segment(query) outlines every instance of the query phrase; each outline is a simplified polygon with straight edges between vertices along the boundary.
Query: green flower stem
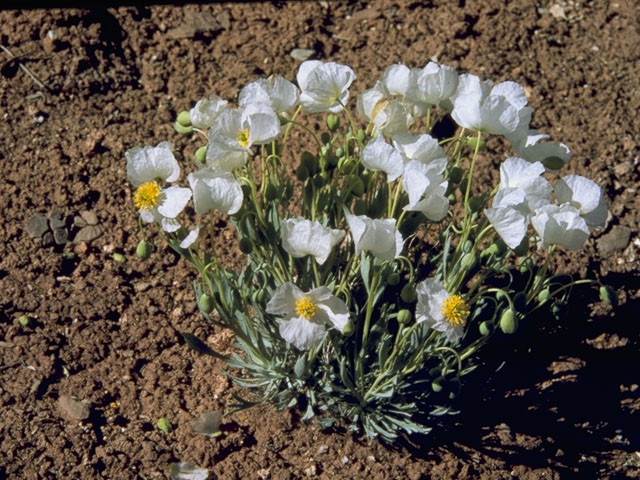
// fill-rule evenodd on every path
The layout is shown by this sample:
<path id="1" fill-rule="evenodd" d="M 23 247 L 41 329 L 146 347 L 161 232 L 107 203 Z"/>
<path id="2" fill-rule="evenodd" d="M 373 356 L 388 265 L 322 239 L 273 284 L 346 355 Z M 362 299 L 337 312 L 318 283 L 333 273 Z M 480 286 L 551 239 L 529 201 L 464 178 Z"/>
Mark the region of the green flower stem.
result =
<path id="1" fill-rule="evenodd" d="M 287 122 L 287 127 L 284 134 L 283 139 L 283 150 L 286 145 L 288 138 L 289 133 L 295 121 L 301 112 L 302 111 L 302 107 L 303 106 L 299 105 L 291 119 Z"/>
<path id="2" fill-rule="evenodd" d="M 465 219 L 467 218 L 470 212 L 469 201 L 471 189 L 473 174 L 475 165 L 478 155 L 481 142 L 482 134 L 479 130 L 477 133 L 477 139 L 474 151 L 468 173 L 467 178 L 467 182 L 464 200 L 465 214 Z"/>
<path id="3" fill-rule="evenodd" d="M 359 351 L 359 354 L 356 360 L 356 370 L 358 378 L 363 379 L 364 370 L 363 369 L 364 355 L 367 350 L 367 345 L 371 319 L 373 311 L 375 294 L 380 278 L 379 272 L 375 272 L 371 281 L 370 288 L 366 306 L 365 318 L 362 333 L 362 339 Z M 364 389 L 364 383 L 362 380 L 360 383 L 361 388 Z"/>
<path id="4" fill-rule="evenodd" d="M 545 252 L 545 258 L 544 263 L 540 270 L 536 273 L 533 284 L 526 297 L 527 304 L 533 299 L 536 298 L 539 293 L 542 289 L 545 280 L 549 265 L 551 256 L 555 248 L 555 245 L 550 245 Z"/>
<path id="5" fill-rule="evenodd" d="M 358 130 L 354 120 L 350 112 L 342 102 L 338 100 L 338 103 L 343 107 L 343 111 L 345 114 L 351 126 L 354 136 Z M 355 137 L 361 149 L 365 145 L 362 143 Z"/>
<path id="6" fill-rule="evenodd" d="M 195 127 L 192 127 L 192 130 L 203 136 L 205 140 L 207 140 L 208 143 L 208 133 L 205 131 Z"/>
<path id="7" fill-rule="evenodd" d="M 388 184 L 389 191 L 388 218 L 394 218 L 398 203 L 400 194 L 403 189 L 401 180 L 396 180 L 395 191 L 392 196 L 392 188 L 391 184 Z"/>
<path id="8" fill-rule="evenodd" d="M 582 279 L 584 280 L 579 280 L 571 282 L 570 283 L 559 288 L 550 293 L 549 298 L 555 297 L 560 293 L 568 289 L 571 289 L 577 285 L 594 284 L 600 283 L 598 281 L 589 279 Z M 530 314 L 542 307 L 544 303 L 537 305 L 531 310 L 527 313 Z"/>
<path id="9" fill-rule="evenodd" d="M 318 288 L 322 285 L 321 282 L 320 277 L 317 266 L 317 261 L 316 263 L 315 258 L 311 257 L 310 261 L 312 265 L 312 269 L 314 274 L 315 283 L 316 283 L 315 287 Z"/>
<path id="10" fill-rule="evenodd" d="M 290 125 L 294 125 L 301 128 L 311 135 L 317 145 L 319 149 L 323 146 L 322 142 L 321 142 L 312 130 L 305 125 L 298 122 L 292 119 L 288 122 Z M 286 142 L 286 137 L 285 140 Z"/>
<path id="11" fill-rule="evenodd" d="M 432 109 L 432 105 L 429 105 L 427 108 L 425 123 L 425 130 L 428 135 L 431 131 L 431 119 Z"/>

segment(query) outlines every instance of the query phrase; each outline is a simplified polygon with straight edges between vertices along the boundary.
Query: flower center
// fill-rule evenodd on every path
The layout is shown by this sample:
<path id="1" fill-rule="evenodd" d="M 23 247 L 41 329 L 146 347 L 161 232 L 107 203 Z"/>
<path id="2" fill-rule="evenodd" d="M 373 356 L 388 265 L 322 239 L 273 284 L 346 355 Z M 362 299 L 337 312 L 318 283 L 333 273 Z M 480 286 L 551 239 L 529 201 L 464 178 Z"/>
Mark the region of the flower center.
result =
<path id="1" fill-rule="evenodd" d="M 240 145 L 244 148 L 247 148 L 249 143 L 249 130 L 250 129 L 246 128 L 242 130 L 239 130 L 236 139 Z"/>
<path id="2" fill-rule="evenodd" d="M 148 210 L 158 205 L 161 191 L 160 187 L 156 181 L 150 181 L 139 185 L 134 194 L 134 205 L 140 210 Z"/>
<path id="3" fill-rule="evenodd" d="M 467 304 L 460 295 L 454 294 L 444 300 L 441 307 L 441 311 L 448 323 L 454 327 L 464 325 L 466 318 L 470 312 Z"/>
<path id="4" fill-rule="evenodd" d="M 295 310 L 297 315 L 304 318 L 308 320 L 312 318 L 315 315 L 317 308 L 315 304 L 307 298 L 303 298 L 296 301 L 295 306 Z"/>

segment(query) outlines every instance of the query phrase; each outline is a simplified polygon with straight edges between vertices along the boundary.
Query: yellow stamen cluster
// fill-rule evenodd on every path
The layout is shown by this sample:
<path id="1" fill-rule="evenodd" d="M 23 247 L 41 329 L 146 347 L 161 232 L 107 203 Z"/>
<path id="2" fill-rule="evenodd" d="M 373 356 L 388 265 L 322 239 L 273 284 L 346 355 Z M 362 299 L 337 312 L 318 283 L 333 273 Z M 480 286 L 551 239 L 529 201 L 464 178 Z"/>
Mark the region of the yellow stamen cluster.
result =
<path id="1" fill-rule="evenodd" d="M 312 318 L 316 313 L 317 307 L 312 301 L 307 298 L 302 298 L 297 300 L 295 304 L 295 310 L 297 315 L 308 320 Z"/>
<path id="2" fill-rule="evenodd" d="M 444 300 L 441 307 L 441 311 L 448 323 L 454 327 L 464 325 L 467 317 L 470 313 L 467 303 L 464 300 L 460 295 L 454 294 Z"/>
<path id="3" fill-rule="evenodd" d="M 249 137 L 250 133 L 248 128 L 243 129 L 245 130 L 239 130 L 238 134 L 236 138 L 238 142 L 243 148 L 247 148 L 249 143 Z"/>
<path id="4" fill-rule="evenodd" d="M 140 210 L 148 210 L 155 207 L 159 204 L 159 200 L 161 189 L 157 182 L 151 181 L 139 185 L 134 194 L 134 205 Z"/>

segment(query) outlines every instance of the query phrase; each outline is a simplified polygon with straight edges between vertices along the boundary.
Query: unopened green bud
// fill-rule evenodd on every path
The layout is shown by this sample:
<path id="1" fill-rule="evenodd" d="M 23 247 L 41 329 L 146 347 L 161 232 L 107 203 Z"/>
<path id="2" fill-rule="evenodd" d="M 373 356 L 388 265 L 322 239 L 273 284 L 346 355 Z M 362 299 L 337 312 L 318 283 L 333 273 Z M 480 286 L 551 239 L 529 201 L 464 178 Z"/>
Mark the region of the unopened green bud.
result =
<path id="1" fill-rule="evenodd" d="M 148 259 L 151 255 L 152 251 L 152 245 L 144 239 L 141 239 L 136 248 L 136 255 L 139 259 L 144 260 Z"/>
<path id="2" fill-rule="evenodd" d="M 449 173 L 449 181 L 455 184 L 457 184 L 462 180 L 463 172 L 462 168 L 458 166 L 453 166 L 455 167 L 452 167 Z"/>
<path id="3" fill-rule="evenodd" d="M 491 323 L 487 321 L 484 321 L 479 324 L 478 328 L 479 332 L 482 336 L 486 336 L 490 335 L 492 328 L 492 327 Z"/>
<path id="4" fill-rule="evenodd" d="M 462 269 L 467 271 L 472 270 L 476 263 L 476 257 L 474 252 L 469 252 L 464 255 L 461 260 L 460 265 Z"/>
<path id="5" fill-rule="evenodd" d="M 470 240 L 466 240 L 463 245 L 462 247 L 462 251 L 466 253 L 470 252 L 472 250 L 473 246 L 473 242 Z"/>
<path id="6" fill-rule="evenodd" d="M 346 325 L 345 326 L 342 330 L 342 335 L 346 337 L 350 337 L 355 331 L 355 327 L 354 323 L 352 319 L 349 319 Z"/>
<path id="7" fill-rule="evenodd" d="M 246 254 L 250 254 L 253 250 L 253 243 L 249 238 L 245 237 L 241 239 L 239 243 L 239 247 L 242 253 Z"/>
<path id="8" fill-rule="evenodd" d="M 403 309 L 398 312 L 397 317 L 397 321 L 401 324 L 407 324 L 411 321 L 412 317 L 411 312 L 407 309 Z"/>
<path id="9" fill-rule="evenodd" d="M 167 433 L 171 432 L 173 428 L 171 423 L 167 418 L 161 417 L 157 422 L 157 428 L 161 431 L 165 433 Z"/>
<path id="10" fill-rule="evenodd" d="M 331 135 L 327 132 L 322 132 L 321 137 L 321 139 L 322 143 L 326 145 L 330 143 L 331 141 Z"/>
<path id="11" fill-rule="evenodd" d="M 357 139 L 360 144 L 363 144 L 365 140 L 366 136 L 365 132 L 363 129 L 359 129 L 356 136 Z"/>
<path id="12" fill-rule="evenodd" d="M 472 213 L 478 212 L 483 208 L 484 204 L 484 202 L 482 198 L 477 196 L 472 196 L 469 200 L 469 208 Z"/>
<path id="13" fill-rule="evenodd" d="M 599 295 L 601 300 L 607 304 L 615 306 L 617 299 L 614 291 L 610 286 L 602 285 L 599 289 Z"/>
<path id="14" fill-rule="evenodd" d="M 316 188 L 322 188 L 326 183 L 325 178 L 321 175 L 323 174 L 317 173 L 319 174 L 314 175 L 313 180 L 312 178 L 313 183 Z"/>
<path id="15" fill-rule="evenodd" d="M 548 288 L 545 288 L 539 292 L 537 298 L 540 304 L 544 303 L 545 302 L 549 299 L 550 295 L 550 292 Z"/>
<path id="16" fill-rule="evenodd" d="M 174 129 L 180 134 L 184 135 L 188 135 L 192 133 L 193 131 L 193 127 L 191 126 L 184 126 L 180 124 L 177 120 L 174 124 Z"/>
<path id="17" fill-rule="evenodd" d="M 205 145 L 197 149 L 195 153 L 195 158 L 198 163 L 203 164 L 206 162 L 206 155 L 208 147 L 208 146 Z"/>
<path id="18" fill-rule="evenodd" d="M 283 197 L 286 200 L 290 200 L 293 195 L 294 187 L 293 189 L 293 184 L 289 181 L 288 180 L 285 184 L 284 188 Z"/>
<path id="19" fill-rule="evenodd" d="M 509 309 L 505 310 L 500 319 L 499 325 L 503 333 L 508 334 L 513 334 L 517 330 L 518 324 L 517 318 L 513 310 Z"/>
<path id="20" fill-rule="evenodd" d="M 460 191 L 464 194 L 466 191 L 467 186 L 468 182 L 468 178 L 465 177 L 465 178 L 460 181 L 459 186 Z"/>
<path id="21" fill-rule="evenodd" d="M 265 192 L 265 199 L 268 201 L 272 201 L 276 199 L 278 195 L 278 189 L 273 183 L 269 182 L 266 187 Z"/>
<path id="22" fill-rule="evenodd" d="M 367 206 L 366 201 L 363 199 L 358 199 L 355 203 L 353 209 L 355 215 L 364 215 L 366 214 Z"/>
<path id="23" fill-rule="evenodd" d="M 431 386 L 432 390 L 437 393 L 441 392 L 443 389 L 444 377 L 440 377 L 431 382 Z"/>
<path id="24" fill-rule="evenodd" d="M 214 300 L 212 296 L 207 293 L 203 293 L 198 300 L 198 306 L 200 310 L 208 314 L 212 312 L 214 307 Z"/>
<path id="25" fill-rule="evenodd" d="M 304 165 L 300 165 L 296 170 L 296 177 L 299 181 L 303 182 L 307 180 L 309 177 L 309 171 Z"/>
<path id="26" fill-rule="evenodd" d="M 476 137 L 467 137 L 467 146 L 471 149 L 475 151 L 477 146 L 479 151 L 482 151 L 486 149 L 486 144 L 485 140 L 481 137 L 479 144 L 478 142 L 478 138 Z"/>
<path id="27" fill-rule="evenodd" d="M 387 281 L 388 284 L 392 286 L 398 285 L 400 281 L 400 277 L 399 273 L 395 272 L 392 272 L 389 277 Z"/>
<path id="28" fill-rule="evenodd" d="M 339 158 L 343 156 L 344 154 L 344 149 L 342 147 L 338 147 L 335 152 L 335 155 Z"/>
<path id="29" fill-rule="evenodd" d="M 328 129 L 332 132 L 336 131 L 339 126 L 340 121 L 338 116 L 334 114 L 329 114 L 326 121 Z"/>
<path id="30" fill-rule="evenodd" d="M 439 367 L 434 367 L 430 369 L 429 369 L 428 373 L 429 377 L 440 377 L 442 372 L 441 368 L 438 366 Z"/>
<path id="31" fill-rule="evenodd" d="M 337 166 L 337 165 L 339 158 L 335 153 L 329 152 L 326 157 L 327 161 L 327 167 L 328 169 L 332 169 Z"/>
<path id="32" fill-rule="evenodd" d="M 493 243 L 488 247 L 482 251 L 481 256 L 483 258 L 493 255 L 494 256 L 498 256 L 500 252 L 499 251 L 499 247 L 494 243 Z"/>
<path id="33" fill-rule="evenodd" d="M 416 298 L 416 291 L 414 285 L 408 283 L 402 288 L 401 293 L 400 295 L 402 300 L 407 303 L 412 303 Z"/>
<path id="34" fill-rule="evenodd" d="M 456 203 L 456 195 L 453 193 L 452 193 L 448 195 L 447 198 L 450 204 L 452 205 Z"/>
<path id="35" fill-rule="evenodd" d="M 126 260 L 125 256 L 120 253 L 116 253 L 118 252 L 112 254 L 114 255 L 112 256 L 113 260 L 119 263 L 125 263 L 126 261 Z"/>
<path id="36" fill-rule="evenodd" d="M 304 151 L 301 156 L 301 165 L 304 165 L 307 169 L 310 175 L 315 174 L 317 169 L 318 163 L 317 159 L 312 153 L 308 151 Z"/>
<path id="37" fill-rule="evenodd" d="M 29 316 L 25 315 L 21 315 L 18 319 L 18 323 L 22 326 L 24 327 L 28 327 L 30 324 L 30 320 Z"/>
<path id="38" fill-rule="evenodd" d="M 190 118 L 190 115 L 188 111 L 182 111 L 178 114 L 177 119 L 177 123 L 178 123 L 182 126 L 187 127 L 191 127 L 192 125 Z"/>
<path id="39" fill-rule="evenodd" d="M 533 261 L 531 257 L 525 257 L 520 263 L 519 265 L 519 269 L 520 273 L 524 274 L 532 270 L 533 270 L 534 266 Z"/>
<path id="40" fill-rule="evenodd" d="M 542 162 L 541 162 L 545 167 L 546 168 L 550 170 L 558 170 L 563 167 L 565 163 L 560 157 L 555 156 L 551 156 L 542 160 Z"/>

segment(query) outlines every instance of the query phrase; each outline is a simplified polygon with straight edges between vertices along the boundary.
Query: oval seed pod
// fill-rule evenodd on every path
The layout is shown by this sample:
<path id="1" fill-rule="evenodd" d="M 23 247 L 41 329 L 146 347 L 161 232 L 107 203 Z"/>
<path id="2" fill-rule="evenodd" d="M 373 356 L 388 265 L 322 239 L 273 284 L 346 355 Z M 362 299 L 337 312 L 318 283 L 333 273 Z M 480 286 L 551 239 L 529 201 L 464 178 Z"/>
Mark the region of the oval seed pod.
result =
<path id="1" fill-rule="evenodd" d="M 339 127 L 340 123 L 340 120 L 338 116 L 334 114 L 329 114 L 326 121 L 328 129 L 332 132 L 336 131 Z"/>
<path id="2" fill-rule="evenodd" d="M 190 135 L 193 131 L 193 127 L 191 126 L 185 126 L 181 125 L 177 120 L 174 124 L 174 129 L 175 129 L 177 133 L 184 135 Z"/>
<path id="3" fill-rule="evenodd" d="M 206 160 L 206 155 L 208 147 L 209 146 L 205 145 L 197 149 L 194 155 L 197 162 L 201 164 L 205 164 Z"/>
<path id="4" fill-rule="evenodd" d="M 416 292 L 414 285 L 408 283 L 402 288 L 401 293 L 400 295 L 402 300 L 407 303 L 412 303 L 416 298 L 417 297 Z"/>
<path id="5" fill-rule="evenodd" d="M 463 171 L 461 167 L 457 166 L 453 166 L 455 167 L 452 167 L 449 173 L 449 181 L 454 184 L 458 184 L 462 179 L 463 175 Z"/>
<path id="6" fill-rule="evenodd" d="M 483 321 L 478 325 L 479 333 L 483 336 L 487 336 L 491 333 L 492 329 L 492 327 L 491 323 L 487 321 Z"/>
<path id="7" fill-rule="evenodd" d="M 203 293 L 198 300 L 198 307 L 204 312 L 208 314 L 213 310 L 214 305 L 214 301 L 211 295 L 207 294 L 208 293 Z"/>
<path id="8" fill-rule="evenodd" d="M 142 260 L 146 260 L 150 257 L 152 252 L 152 248 L 151 244 L 144 239 L 141 239 L 136 248 L 136 256 Z"/>
<path id="9" fill-rule="evenodd" d="M 400 324 L 407 324 L 411 321 L 412 317 L 411 312 L 407 309 L 403 309 L 399 311 L 397 315 L 397 319 Z"/>
<path id="10" fill-rule="evenodd" d="M 242 253 L 246 254 L 250 254 L 253 250 L 253 243 L 250 239 L 245 237 L 241 239 L 239 243 L 239 247 Z"/>
<path id="11" fill-rule="evenodd" d="M 187 111 L 182 111 L 178 114 L 177 119 L 177 123 L 184 127 L 191 127 L 192 125 L 190 118 L 189 112 Z"/>
<path id="12" fill-rule="evenodd" d="M 518 324 L 517 318 L 515 314 L 512 309 L 508 309 L 504 311 L 500 319 L 499 325 L 503 333 L 508 334 L 513 334 L 517 330 Z"/>

